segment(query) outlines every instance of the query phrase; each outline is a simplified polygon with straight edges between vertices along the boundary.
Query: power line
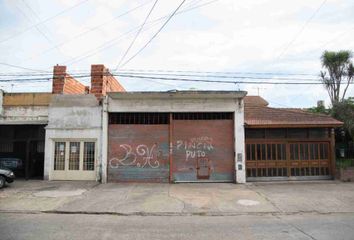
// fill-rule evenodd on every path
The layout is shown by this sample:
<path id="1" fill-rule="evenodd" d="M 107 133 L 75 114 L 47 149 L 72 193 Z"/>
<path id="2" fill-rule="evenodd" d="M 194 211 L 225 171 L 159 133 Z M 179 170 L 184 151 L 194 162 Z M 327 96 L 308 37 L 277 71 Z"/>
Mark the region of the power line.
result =
<path id="1" fill-rule="evenodd" d="M 117 70 L 124 59 L 135 42 L 140 33 L 145 25 L 148 19 L 156 5 L 158 1 L 159 0 L 155 0 L 154 4 L 153 5 L 145 18 L 143 23 L 137 32 L 135 36 L 127 49 L 123 55 L 115 69 L 116 70 Z"/>
<path id="2" fill-rule="evenodd" d="M 133 28 L 119 36 L 114 38 L 95 48 L 87 52 L 86 51 L 86 55 L 82 56 L 82 54 L 72 60 L 68 61 L 66 61 L 62 64 L 66 64 L 71 65 L 74 63 L 81 61 L 102 51 L 113 46 L 122 38 L 126 35 L 130 34 L 139 28 L 140 26 Z M 213 3 L 220 0 L 212 0 L 205 3 L 198 5 L 193 6 L 189 8 L 186 8 L 175 14 L 176 15 L 182 14 L 183 13 L 188 12 L 197 8 L 203 7 Z M 149 22 L 148 23 L 148 24 L 152 24 L 149 29 L 161 21 L 170 16 L 166 15 L 164 16 L 156 19 Z M 91 53 L 89 52 L 94 51 Z"/>
<path id="3" fill-rule="evenodd" d="M 28 68 L 26 67 L 19 66 L 11 64 L 5 63 L 1 63 L 0 61 L 0 65 L 3 65 L 15 68 L 27 70 L 38 72 L 49 72 L 47 71 L 41 70 Z"/>
<path id="4" fill-rule="evenodd" d="M 301 28 L 299 32 L 297 32 L 297 33 L 294 37 L 286 46 L 282 52 L 278 55 L 277 60 L 279 60 L 286 52 L 290 47 L 298 38 L 305 29 L 307 26 L 317 14 L 320 10 L 325 4 L 327 1 L 328 0 L 324 0 L 321 4 L 313 13 L 310 17 Z"/>
<path id="5" fill-rule="evenodd" d="M 131 57 L 125 62 L 121 65 L 124 66 L 128 63 L 147 47 L 153 40 L 162 30 L 172 18 L 184 3 L 187 0 L 183 0 L 170 16 L 168 18 L 165 22 L 160 28 L 150 39 L 146 44 Z"/>
<path id="6" fill-rule="evenodd" d="M 323 85 L 323 83 L 319 82 L 286 82 L 264 81 L 236 81 L 214 80 L 204 80 L 200 79 L 182 78 L 168 77 L 170 78 L 164 77 L 144 76 L 140 75 L 118 74 L 111 74 L 114 76 L 124 77 L 129 78 L 152 79 L 157 80 L 176 81 L 195 82 L 212 83 L 216 83 L 239 84 L 263 84 L 286 85 Z M 32 81 L 48 81 L 52 79 L 53 78 L 46 77 L 48 78 L 33 78 L 11 79 L 1 79 L 0 82 L 8 82 L 13 81 L 11 82 Z M 89 75 L 71 75 L 72 77 L 77 78 L 87 78 L 91 76 Z M 346 83 L 340 83 L 343 84 L 348 84 Z M 354 83 L 350 83 L 350 84 L 354 84 Z M 257 79 L 252 79 L 255 80 Z"/>
<path id="7" fill-rule="evenodd" d="M 154 73 L 149 75 L 162 76 L 174 76 L 189 77 L 208 78 L 219 78 L 238 79 L 256 79 L 261 80 L 259 79 L 279 80 L 283 80 L 296 81 L 300 80 L 307 81 L 320 81 L 319 79 L 311 78 L 294 78 L 274 77 L 260 77 L 246 76 L 242 76 L 222 75 L 208 75 L 188 74 L 180 74 L 162 73 Z M 146 75 L 146 73 L 122 72 L 117 72 L 117 74 L 123 74 Z"/>
<path id="8" fill-rule="evenodd" d="M 241 74 L 248 75 L 265 75 L 270 76 L 268 75 L 285 76 L 314 76 L 318 77 L 318 74 L 302 73 L 298 73 L 290 72 L 292 73 L 280 72 L 258 72 L 254 71 L 254 72 L 232 71 L 203 71 L 181 70 L 158 70 L 138 69 L 123 69 L 119 71 L 116 72 L 119 73 L 130 73 L 139 74 L 143 73 L 147 74 L 162 73 L 182 73 L 205 74 L 221 74 L 232 75 L 230 74 L 237 75 Z M 0 71 L 0 76 L 25 76 L 32 75 L 30 76 L 41 75 L 45 75 L 44 73 L 22 72 L 17 72 L 1 73 Z M 88 73 L 88 71 L 84 70 L 75 70 L 70 72 L 75 72 L 76 74 L 81 73 Z M 52 72 L 48 72 L 49 75 Z"/>
<path id="9" fill-rule="evenodd" d="M 297 78 L 291 77 L 293 78 L 285 77 L 267 77 L 261 76 L 259 77 L 243 75 L 218 75 L 202 74 L 204 75 L 198 74 L 186 74 L 164 73 L 149 73 L 151 74 L 144 72 L 130 72 L 118 71 L 116 72 L 111 72 L 110 74 L 116 75 L 125 74 L 131 74 L 139 76 L 144 75 L 156 76 L 181 77 L 211 78 L 215 78 L 236 79 L 241 79 L 272 80 L 277 80 L 298 81 L 313 81 L 318 82 L 321 80 L 314 78 Z M 15 76 L 19 77 L 23 76 L 27 77 L 38 76 L 46 76 L 51 77 L 51 74 L 47 73 L 45 74 L 33 74 L 1 75 L 0 73 L 0 80 L 1 78 L 2 77 Z M 92 72 L 83 72 L 79 73 L 71 74 L 71 76 L 79 76 L 87 74 L 92 74 Z M 97 73 L 101 74 L 101 71 Z"/>
<path id="10" fill-rule="evenodd" d="M 76 4 L 75 5 L 65 9 L 62 11 L 46 19 L 31 26 L 22 31 L 16 33 L 8 37 L 1 40 L 0 39 L 0 44 L 9 40 L 30 30 L 37 27 L 38 26 L 51 20 L 79 6 L 90 0 L 84 0 Z"/>
<path id="11" fill-rule="evenodd" d="M 175 81 L 181 81 L 196 82 L 217 83 L 222 83 L 243 84 L 266 84 L 287 85 L 323 85 L 323 83 L 319 82 L 278 82 L 254 81 L 231 81 L 219 80 L 221 81 L 215 80 L 203 80 L 199 79 L 179 78 L 170 78 L 162 77 L 146 76 L 136 75 L 118 74 L 114 74 L 112 75 L 117 76 L 131 78 L 154 79 L 160 80 Z M 350 84 L 354 84 L 354 83 L 350 83 Z M 342 83 L 345 84 L 347 83 Z"/>
<path id="12" fill-rule="evenodd" d="M 40 26 L 36 26 L 35 28 L 47 41 L 51 44 L 53 44 L 53 41 L 38 27 Z M 32 20 L 20 7 L 16 6 L 16 7 L 21 13 L 25 18 L 32 22 Z M 42 20 L 39 17 L 31 7 L 23 0 L 22 1 L 25 5 L 28 8 L 32 11 L 37 18 L 37 19 Z M 56 49 L 60 52 L 61 52 L 59 48 L 57 46 Z"/>
<path id="13" fill-rule="evenodd" d="M 36 56 L 40 56 L 48 52 L 49 52 L 57 47 L 59 47 L 63 46 L 80 37 L 98 29 L 104 25 L 105 25 L 122 17 L 144 6 L 153 0 L 150 0 L 133 8 L 128 10 L 128 11 L 122 13 L 109 20 L 102 23 L 93 27 L 92 27 L 85 31 L 83 31 L 67 40 L 63 41 L 52 47 L 47 49 L 40 53 L 35 55 Z M 33 56 L 31 57 L 24 60 L 25 61 L 27 61 L 33 58 Z"/>
<path id="14" fill-rule="evenodd" d="M 254 71 L 250 72 L 236 71 L 203 71 L 183 70 L 167 70 L 155 69 L 151 70 L 143 69 L 121 69 L 121 71 L 125 71 L 142 72 L 174 72 L 193 73 L 209 73 L 218 74 L 218 73 L 225 74 L 242 74 L 261 75 L 296 75 L 301 76 L 299 75 L 310 76 L 318 76 L 318 74 L 304 73 L 297 73 L 273 72 L 258 72 Z"/>

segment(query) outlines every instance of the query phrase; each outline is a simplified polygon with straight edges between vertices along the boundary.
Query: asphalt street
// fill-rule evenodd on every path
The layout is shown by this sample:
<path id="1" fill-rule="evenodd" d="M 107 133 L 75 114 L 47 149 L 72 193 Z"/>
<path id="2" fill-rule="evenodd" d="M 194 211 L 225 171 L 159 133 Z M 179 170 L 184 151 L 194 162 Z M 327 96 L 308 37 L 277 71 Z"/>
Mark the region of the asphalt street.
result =
<path id="1" fill-rule="evenodd" d="M 354 239 L 354 213 L 320 214 L 316 213 L 276 215 L 272 214 L 250 214 L 234 216 L 127 216 L 84 214 L 62 214 L 40 213 L 35 214 L 23 213 L 0 213 L 0 239 L 4 240 L 17 239 L 49 239 L 83 239 L 87 240 L 94 239 L 165 239 L 172 240 L 177 239 L 192 240 L 221 239 L 290 239 L 303 240 L 310 239 L 322 240 L 329 239 Z"/>

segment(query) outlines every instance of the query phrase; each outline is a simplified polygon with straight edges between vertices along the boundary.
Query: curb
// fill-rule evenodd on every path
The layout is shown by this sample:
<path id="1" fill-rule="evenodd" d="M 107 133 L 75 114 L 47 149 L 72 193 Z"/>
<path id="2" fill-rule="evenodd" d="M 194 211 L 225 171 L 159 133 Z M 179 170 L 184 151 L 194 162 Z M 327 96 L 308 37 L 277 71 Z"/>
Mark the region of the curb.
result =
<path id="1" fill-rule="evenodd" d="M 215 216 L 215 217 L 222 216 L 226 217 L 237 216 L 285 216 L 296 215 L 311 214 L 320 215 L 343 214 L 353 214 L 354 212 L 326 212 L 310 211 L 288 212 L 220 212 L 193 212 L 189 213 L 177 212 L 132 212 L 128 213 L 118 212 L 106 212 L 84 211 L 72 211 L 50 210 L 37 211 L 15 210 L 0 210 L 0 215 L 1 213 L 14 214 L 49 214 L 72 215 L 100 215 L 123 216 L 183 216 L 208 216 L 206 217 Z"/>

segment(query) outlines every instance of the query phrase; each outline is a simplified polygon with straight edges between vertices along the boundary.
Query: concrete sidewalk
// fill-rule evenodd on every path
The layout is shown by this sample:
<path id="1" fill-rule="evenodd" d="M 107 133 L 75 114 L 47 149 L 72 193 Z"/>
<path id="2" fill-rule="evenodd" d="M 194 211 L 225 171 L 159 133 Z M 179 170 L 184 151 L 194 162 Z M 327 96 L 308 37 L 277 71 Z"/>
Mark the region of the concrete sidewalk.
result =
<path id="1" fill-rule="evenodd" d="M 0 212 L 45 212 L 78 213 L 135 215 L 221 215 L 256 214 L 286 214 L 307 212 L 330 213 L 354 213 L 354 183 L 344 183 L 333 181 L 311 182 L 265 183 L 239 184 L 214 183 L 202 184 L 119 184 L 115 183 L 105 184 L 99 184 L 95 182 L 61 181 L 50 182 L 46 181 L 18 181 L 4 189 L 0 190 Z"/>

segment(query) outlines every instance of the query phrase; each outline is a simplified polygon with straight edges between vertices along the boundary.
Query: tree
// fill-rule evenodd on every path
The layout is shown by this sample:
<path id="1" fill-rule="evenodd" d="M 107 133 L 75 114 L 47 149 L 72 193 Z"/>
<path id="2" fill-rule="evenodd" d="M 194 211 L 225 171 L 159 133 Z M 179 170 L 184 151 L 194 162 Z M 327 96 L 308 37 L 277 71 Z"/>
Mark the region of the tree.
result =
<path id="1" fill-rule="evenodd" d="M 320 72 L 321 81 L 328 92 L 332 105 L 333 106 L 340 102 L 344 101 L 345 97 L 347 91 L 349 86 L 353 83 L 354 72 L 354 68 L 351 59 L 353 55 L 351 51 L 343 50 L 336 52 L 330 51 L 326 51 L 322 54 L 321 58 L 322 66 L 326 70 Z M 341 86 L 344 85 L 344 89 L 345 90 L 341 91 Z"/>
<path id="2" fill-rule="evenodd" d="M 332 109 L 332 116 L 341 121 L 345 123 L 343 127 L 348 133 L 352 140 L 353 138 L 354 140 L 354 98 L 350 97 L 351 98 L 346 99 L 341 102 L 335 104 Z"/>

